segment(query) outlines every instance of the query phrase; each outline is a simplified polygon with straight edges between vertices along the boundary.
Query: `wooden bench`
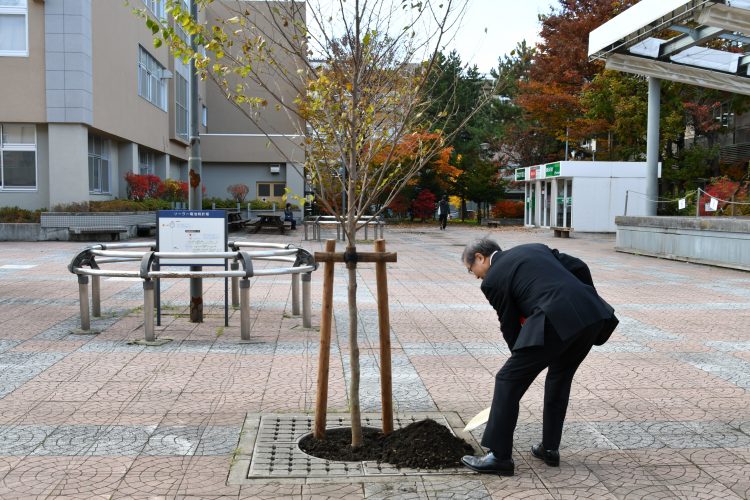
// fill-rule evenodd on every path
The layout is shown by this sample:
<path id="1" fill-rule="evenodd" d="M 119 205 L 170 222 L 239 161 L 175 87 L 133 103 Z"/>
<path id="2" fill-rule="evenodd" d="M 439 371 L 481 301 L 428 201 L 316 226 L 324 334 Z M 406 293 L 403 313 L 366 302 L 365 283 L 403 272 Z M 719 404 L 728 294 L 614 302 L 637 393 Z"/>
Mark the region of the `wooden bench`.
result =
<path id="1" fill-rule="evenodd" d="M 123 226 L 84 226 L 82 227 L 74 226 L 68 228 L 71 235 L 82 237 L 82 236 L 98 234 L 109 234 L 112 241 L 116 241 L 120 239 L 120 234 L 129 232 L 127 228 Z"/>
<path id="2" fill-rule="evenodd" d="M 553 231 L 554 237 L 569 238 L 570 234 L 573 229 L 574 228 L 564 227 L 551 227 L 550 229 Z"/>
<path id="3" fill-rule="evenodd" d="M 499 226 L 500 223 L 501 222 L 495 219 L 487 219 L 486 222 L 487 227 L 496 228 Z"/>

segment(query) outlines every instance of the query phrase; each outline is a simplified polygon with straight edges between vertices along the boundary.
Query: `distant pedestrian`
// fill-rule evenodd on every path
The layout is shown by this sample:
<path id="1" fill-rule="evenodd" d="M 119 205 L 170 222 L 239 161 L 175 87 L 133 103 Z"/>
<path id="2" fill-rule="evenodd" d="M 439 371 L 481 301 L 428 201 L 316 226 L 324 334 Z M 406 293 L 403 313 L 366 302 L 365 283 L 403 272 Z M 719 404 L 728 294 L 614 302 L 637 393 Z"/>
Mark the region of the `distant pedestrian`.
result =
<path id="1" fill-rule="evenodd" d="M 443 195 L 441 199 L 438 204 L 438 212 L 439 224 L 441 231 L 446 229 L 449 211 L 449 205 L 447 195 Z"/>

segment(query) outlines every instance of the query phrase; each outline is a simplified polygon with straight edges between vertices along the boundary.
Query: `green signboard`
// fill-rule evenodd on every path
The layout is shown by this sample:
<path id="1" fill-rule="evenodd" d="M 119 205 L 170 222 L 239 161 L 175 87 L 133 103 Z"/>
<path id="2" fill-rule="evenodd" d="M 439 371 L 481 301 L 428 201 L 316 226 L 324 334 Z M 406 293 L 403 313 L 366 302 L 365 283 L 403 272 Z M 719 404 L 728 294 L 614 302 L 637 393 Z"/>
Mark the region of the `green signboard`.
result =
<path id="1" fill-rule="evenodd" d="M 555 177 L 560 175 L 560 165 L 559 161 L 554 163 L 546 164 L 545 169 L 545 177 Z"/>
<path id="2" fill-rule="evenodd" d="M 517 168 L 515 171 L 515 180 L 517 181 L 521 181 L 525 180 L 525 168 Z"/>

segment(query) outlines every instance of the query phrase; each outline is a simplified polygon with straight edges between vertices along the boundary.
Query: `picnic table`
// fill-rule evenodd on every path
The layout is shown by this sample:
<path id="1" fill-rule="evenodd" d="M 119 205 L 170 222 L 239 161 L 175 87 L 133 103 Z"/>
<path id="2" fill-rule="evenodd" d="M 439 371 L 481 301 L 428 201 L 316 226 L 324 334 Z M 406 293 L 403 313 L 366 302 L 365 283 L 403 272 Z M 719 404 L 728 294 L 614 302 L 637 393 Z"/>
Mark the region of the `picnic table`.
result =
<path id="1" fill-rule="evenodd" d="M 283 213 L 281 214 L 269 213 L 271 214 L 255 214 L 259 217 L 257 220 L 249 224 L 249 226 L 254 228 L 253 233 L 257 233 L 264 229 L 277 229 L 281 234 L 285 234 L 286 227 L 283 218 Z"/>

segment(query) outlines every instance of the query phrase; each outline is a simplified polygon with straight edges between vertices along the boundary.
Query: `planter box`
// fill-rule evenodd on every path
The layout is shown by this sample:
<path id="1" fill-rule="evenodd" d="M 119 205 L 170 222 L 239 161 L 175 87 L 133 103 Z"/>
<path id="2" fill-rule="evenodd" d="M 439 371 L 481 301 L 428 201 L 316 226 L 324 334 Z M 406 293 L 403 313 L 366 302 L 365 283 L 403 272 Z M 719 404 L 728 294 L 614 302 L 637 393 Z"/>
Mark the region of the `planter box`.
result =
<path id="1" fill-rule="evenodd" d="M 631 217 L 619 216 L 614 220 L 617 226 L 616 251 L 744 270 L 750 270 L 750 219 L 738 217 Z"/>
<path id="2" fill-rule="evenodd" d="M 156 212 L 42 212 L 40 224 L 0 224 L 0 241 L 98 241 L 107 240 L 109 236 L 119 239 L 126 239 L 137 236 L 139 225 L 143 226 L 154 225 L 156 221 Z"/>

